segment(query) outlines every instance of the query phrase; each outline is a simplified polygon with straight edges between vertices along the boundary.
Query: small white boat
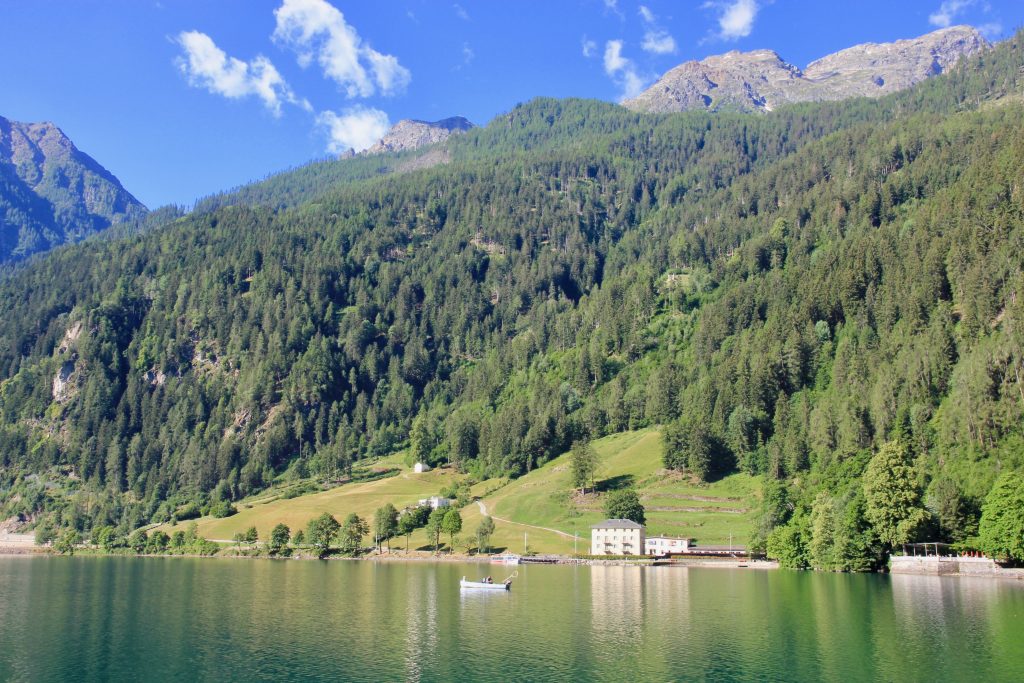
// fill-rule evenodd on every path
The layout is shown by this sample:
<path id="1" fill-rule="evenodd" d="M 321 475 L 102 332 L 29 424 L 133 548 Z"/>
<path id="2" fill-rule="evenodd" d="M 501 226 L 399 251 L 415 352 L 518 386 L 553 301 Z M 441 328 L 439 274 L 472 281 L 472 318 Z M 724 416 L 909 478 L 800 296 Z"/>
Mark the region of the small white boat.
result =
<path id="1" fill-rule="evenodd" d="M 494 564 L 511 565 L 516 565 L 520 564 L 520 556 L 513 553 L 506 553 L 494 556 L 490 559 L 490 563 Z"/>
<path id="2" fill-rule="evenodd" d="M 460 587 L 464 589 L 506 590 L 510 590 L 513 578 L 517 576 L 518 572 L 514 572 L 502 582 L 493 582 L 490 578 L 480 581 L 468 581 L 464 575 L 460 582 Z"/>

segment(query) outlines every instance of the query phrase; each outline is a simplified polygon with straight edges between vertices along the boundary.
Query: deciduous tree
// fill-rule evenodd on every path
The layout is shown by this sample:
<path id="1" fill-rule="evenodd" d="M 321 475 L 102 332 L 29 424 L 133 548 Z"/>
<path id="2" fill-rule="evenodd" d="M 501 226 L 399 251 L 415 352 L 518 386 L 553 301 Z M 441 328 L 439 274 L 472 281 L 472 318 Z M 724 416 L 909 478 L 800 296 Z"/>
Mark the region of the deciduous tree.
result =
<path id="1" fill-rule="evenodd" d="M 985 500 L 979 527 L 979 548 L 995 559 L 1024 563 L 1024 477 L 1019 472 L 1009 471 L 1002 474 L 997 480 Z"/>
<path id="2" fill-rule="evenodd" d="M 627 519 L 642 525 L 646 523 L 645 510 L 635 489 L 629 488 L 610 492 L 605 502 L 604 511 L 607 518 L 612 519 Z"/>
<path id="3" fill-rule="evenodd" d="M 869 463 L 863 478 L 863 488 L 865 500 L 865 515 L 885 548 L 889 549 L 916 540 L 917 535 L 928 520 L 928 513 L 922 502 L 921 490 L 917 483 L 909 452 L 904 444 L 893 441 L 883 445 Z"/>

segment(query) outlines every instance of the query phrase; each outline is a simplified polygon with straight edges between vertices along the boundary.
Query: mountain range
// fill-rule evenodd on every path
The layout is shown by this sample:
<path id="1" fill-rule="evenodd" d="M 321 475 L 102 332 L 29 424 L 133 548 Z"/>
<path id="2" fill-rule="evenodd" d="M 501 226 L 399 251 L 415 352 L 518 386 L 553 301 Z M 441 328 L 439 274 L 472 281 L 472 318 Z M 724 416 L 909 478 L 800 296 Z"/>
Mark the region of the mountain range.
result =
<path id="1" fill-rule="evenodd" d="M 982 506 L 1000 473 L 1024 467 L 1024 251 L 1024 141 L 1024 36 L 1020 34 L 891 96 L 779 107 L 771 115 L 692 112 L 644 116 L 604 101 L 538 98 L 431 148 L 321 161 L 205 201 L 189 213 L 117 239 L 84 241 L 0 272 L 0 515 L 85 532 L 110 524 L 124 535 L 141 525 L 219 511 L 279 481 L 329 487 L 359 463 L 406 449 L 416 461 L 450 464 L 475 482 L 524 475 L 588 439 L 656 425 L 664 435 L 662 476 L 703 482 L 745 471 L 764 489 L 753 543 L 775 548 L 786 565 L 848 570 L 876 568 L 898 538 L 966 543 L 978 532 Z M 901 475 L 899 503 L 912 523 L 888 531 L 866 491 L 881 456 Z M 442 148 L 446 163 L 409 164 Z M 549 502 L 572 512 L 569 493 Z"/>
<path id="2" fill-rule="evenodd" d="M 20 123 L 0 117 L 0 262 L 17 259 L 67 243 L 76 242 L 120 222 L 141 219 L 146 213 L 146 208 L 128 192 L 114 176 L 88 155 L 80 151 L 60 129 L 51 123 Z"/>
<path id="3" fill-rule="evenodd" d="M 770 111 L 783 105 L 798 102 L 839 100 L 854 97 L 879 97 L 908 88 L 929 77 L 945 72 L 962 58 L 989 49 L 990 45 L 977 30 L 969 26 L 959 26 L 939 30 L 917 38 L 880 44 L 868 43 L 848 48 L 814 61 L 803 70 L 785 61 L 773 50 L 745 52 L 733 51 L 701 60 L 687 62 L 672 69 L 642 93 L 623 104 L 631 109 L 650 112 L 674 112 L 690 110 Z"/>
<path id="4" fill-rule="evenodd" d="M 926 78 L 945 72 L 960 59 L 991 47 L 976 29 L 964 26 L 944 29 L 910 40 L 854 46 L 814 61 L 803 70 L 785 62 L 774 51 L 732 52 L 678 65 L 640 95 L 622 104 L 633 110 L 662 113 L 689 110 L 769 111 L 781 105 L 797 102 L 838 100 L 856 96 L 877 97 L 908 88 Z M 138 222 L 148 212 L 108 170 L 79 150 L 53 123 L 19 123 L 0 117 L 0 262 L 15 261 L 66 243 L 74 243 L 119 223 Z M 458 116 L 431 122 L 409 119 L 400 120 L 379 141 L 359 156 L 377 156 L 388 153 L 408 153 L 446 142 L 451 136 L 473 130 L 474 124 Z M 394 170 L 411 171 L 447 161 L 447 151 L 438 149 L 428 156 L 418 156 L 393 164 Z M 259 194 L 259 187 L 278 183 L 275 179 L 203 200 L 198 206 L 210 208 L 231 196 Z M 348 177 L 362 177 L 366 171 L 351 169 L 327 174 L 338 181 Z M 308 194 L 315 186 L 328 186 L 318 177 L 303 192 Z"/>

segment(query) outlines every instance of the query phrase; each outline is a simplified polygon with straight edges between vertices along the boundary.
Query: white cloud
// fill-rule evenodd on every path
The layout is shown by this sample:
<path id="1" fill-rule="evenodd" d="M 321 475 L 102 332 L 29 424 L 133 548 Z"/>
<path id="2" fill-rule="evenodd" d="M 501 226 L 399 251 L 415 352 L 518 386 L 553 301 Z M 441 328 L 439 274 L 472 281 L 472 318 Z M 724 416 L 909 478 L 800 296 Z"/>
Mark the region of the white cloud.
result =
<path id="1" fill-rule="evenodd" d="M 210 92 L 234 99 L 255 96 L 262 100 L 265 106 L 276 116 L 280 116 L 282 102 L 292 103 L 310 112 L 311 108 L 309 102 L 296 96 L 270 61 L 262 56 L 257 56 L 250 63 L 229 56 L 215 44 L 209 36 L 196 30 L 179 33 L 176 40 L 185 53 L 175 61 L 192 86 L 204 88 Z"/>
<path id="2" fill-rule="evenodd" d="M 646 28 L 641 48 L 646 52 L 653 54 L 670 54 L 675 52 L 677 48 L 674 38 L 658 24 L 656 15 L 646 6 L 640 5 L 638 11 L 644 23 Z"/>
<path id="3" fill-rule="evenodd" d="M 463 60 L 464 65 L 469 65 L 473 61 L 475 57 L 475 53 L 471 47 L 468 43 L 464 43 L 462 48 Z"/>
<path id="4" fill-rule="evenodd" d="M 952 24 L 958 14 L 969 7 L 975 4 L 977 0 L 945 0 L 936 11 L 929 16 L 929 23 L 935 26 L 943 28 L 948 27 Z"/>
<path id="5" fill-rule="evenodd" d="M 604 66 L 606 73 L 610 76 L 614 76 L 617 72 L 626 68 L 629 64 L 629 60 L 622 56 L 623 40 L 612 40 L 607 42 L 604 55 Z"/>
<path id="6" fill-rule="evenodd" d="M 641 47 L 644 51 L 654 54 L 671 54 L 676 52 L 677 46 L 673 37 L 664 31 L 648 31 L 645 34 Z"/>
<path id="7" fill-rule="evenodd" d="M 585 58 L 591 58 L 596 54 L 597 48 L 597 44 L 595 41 L 588 39 L 585 35 L 581 40 L 581 45 L 582 53 Z"/>
<path id="8" fill-rule="evenodd" d="M 328 152 L 341 153 L 350 149 L 360 152 L 370 147 L 384 136 L 390 126 L 387 114 L 379 110 L 356 105 L 343 111 L 339 114 L 332 111 L 324 111 L 317 116 L 317 123 L 328 131 Z"/>
<path id="9" fill-rule="evenodd" d="M 411 80 L 411 73 L 397 61 L 396 57 L 379 53 L 364 43 L 354 28 L 347 23 L 339 10 L 324 0 L 283 0 L 281 6 L 275 10 L 276 24 L 273 39 L 291 48 L 297 53 L 299 64 L 306 68 L 315 58 L 326 76 L 339 84 L 350 97 L 369 97 L 379 89 L 384 96 L 401 92 Z"/>
<path id="10" fill-rule="evenodd" d="M 453 6 L 453 8 L 457 17 L 465 21 L 470 21 L 470 17 L 467 11 L 459 4 L 455 3 Z"/>
<path id="11" fill-rule="evenodd" d="M 729 0 L 725 2 L 706 2 L 702 7 L 707 8 L 715 8 L 721 11 L 718 18 L 719 30 L 715 37 L 724 40 L 735 40 L 749 36 L 753 29 L 755 20 L 760 7 L 757 0 Z"/>
<path id="12" fill-rule="evenodd" d="M 636 96 L 642 91 L 646 83 L 645 79 L 639 75 L 633 62 L 622 54 L 624 44 L 622 40 L 611 40 L 606 43 L 603 62 L 606 74 L 614 80 L 622 89 L 621 99 L 628 99 Z"/>

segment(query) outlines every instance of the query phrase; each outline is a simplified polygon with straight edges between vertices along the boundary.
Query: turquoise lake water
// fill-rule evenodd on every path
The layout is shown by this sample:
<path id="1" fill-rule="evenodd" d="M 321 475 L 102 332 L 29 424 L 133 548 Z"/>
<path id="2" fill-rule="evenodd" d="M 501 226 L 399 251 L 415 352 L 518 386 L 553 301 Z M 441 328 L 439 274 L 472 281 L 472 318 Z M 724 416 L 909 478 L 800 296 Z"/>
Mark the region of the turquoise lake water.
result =
<path id="1" fill-rule="evenodd" d="M 168 558 L 0 557 L 0 681 L 181 681 L 204 680 L 465 681 L 1024 681 L 1024 582 L 986 579 L 825 574 L 744 569 L 520 566 L 511 593 L 459 591 L 458 579 L 491 573 L 497 580 L 514 568 L 471 564 L 212 560 Z"/>

